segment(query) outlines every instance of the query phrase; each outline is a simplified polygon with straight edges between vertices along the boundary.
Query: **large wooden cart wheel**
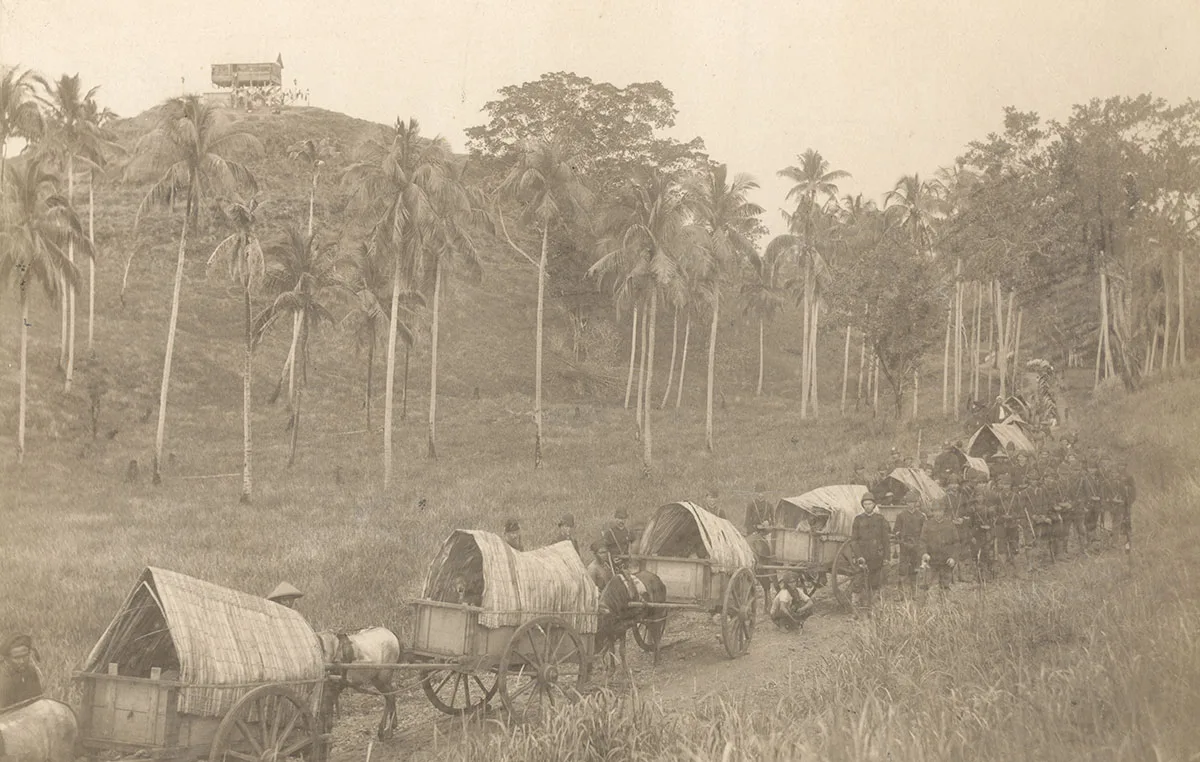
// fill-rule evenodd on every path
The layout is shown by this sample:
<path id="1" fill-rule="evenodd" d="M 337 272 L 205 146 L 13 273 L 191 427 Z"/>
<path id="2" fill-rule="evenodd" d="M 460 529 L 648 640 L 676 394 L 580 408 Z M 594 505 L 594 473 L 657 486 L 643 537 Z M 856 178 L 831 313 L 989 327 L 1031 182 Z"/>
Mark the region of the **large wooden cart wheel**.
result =
<path id="1" fill-rule="evenodd" d="M 475 673 L 449 669 L 434 669 L 425 671 L 421 674 L 421 684 L 426 696 L 434 707 L 447 714 L 459 716 L 477 711 L 485 707 L 495 694 L 498 684 L 498 676 L 492 672 Z"/>
<path id="2" fill-rule="evenodd" d="M 498 676 L 500 695 L 512 717 L 525 721 L 538 717 L 547 707 L 560 706 L 576 700 L 586 679 L 590 657 L 579 634 L 562 619 L 552 616 L 540 616 L 521 626 L 512 636 L 502 656 Z"/>
<path id="3" fill-rule="evenodd" d="M 725 649 L 730 658 L 736 658 L 748 652 L 756 621 L 757 603 L 756 580 L 752 571 L 746 567 L 741 567 L 733 574 L 726 586 L 722 610 L 722 638 Z"/>
<path id="4" fill-rule="evenodd" d="M 305 699 L 288 687 L 280 685 L 264 685 L 254 689 L 241 698 L 223 718 L 213 739 L 209 762 L 282 762 L 288 759 L 304 759 L 310 762 L 320 762 L 325 758 L 324 739 Z"/>
<path id="5" fill-rule="evenodd" d="M 659 615 L 640 620 L 631 628 L 635 642 L 644 651 L 648 653 L 657 653 L 660 647 L 666 623 L 667 612 L 664 608 Z"/>
<path id="6" fill-rule="evenodd" d="M 830 576 L 834 597 L 845 610 L 854 611 L 853 593 L 862 571 L 857 566 L 851 540 L 846 540 L 840 545 L 832 565 Z"/>

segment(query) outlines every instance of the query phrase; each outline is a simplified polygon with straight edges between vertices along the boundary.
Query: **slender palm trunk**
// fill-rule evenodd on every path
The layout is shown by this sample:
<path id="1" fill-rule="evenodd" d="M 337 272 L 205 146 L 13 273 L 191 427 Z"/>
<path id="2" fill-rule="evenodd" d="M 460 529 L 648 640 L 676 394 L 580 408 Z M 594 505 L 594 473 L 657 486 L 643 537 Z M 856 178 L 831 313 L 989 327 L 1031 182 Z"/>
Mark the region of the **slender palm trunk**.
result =
<path id="1" fill-rule="evenodd" d="M 664 394 L 658 409 L 664 409 L 668 400 L 674 379 L 675 363 L 677 352 L 678 328 L 678 307 L 675 307 L 673 316 L 672 337 L 672 346 L 669 373 Z M 760 377 L 760 391 L 761 389 L 761 375 Z"/>
<path id="2" fill-rule="evenodd" d="M 995 291 L 990 284 L 988 291 L 989 305 L 987 310 L 988 326 L 988 336 L 986 350 L 986 354 L 992 354 L 992 361 L 987 364 L 987 379 L 988 383 L 987 390 L 988 398 L 990 403 L 993 387 L 993 369 L 996 362 L 994 334 L 996 325 L 994 316 L 996 311 L 993 308 L 995 301 Z"/>
<path id="3" fill-rule="evenodd" d="M 314 171 L 310 191 L 310 198 L 308 222 L 307 233 L 309 238 L 312 238 L 314 226 L 314 213 L 315 191 L 318 179 L 319 171 Z"/>
<path id="4" fill-rule="evenodd" d="M 638 342 L 638 310 L 636 306 L 633 311 L 631 334 L 631 343 L 629 365 L 625 395 L 624 408 L 628 410 L 632 389 L 632 384 L 634 376 L 635 361 Z"/>
<path id="5" fill-rule="evenodd" d="M 949 412 L 949 382 L 950 350 L 952 326 L 952 308 L 948 305 L 944 346 L 943 365 L 943 377 L 942 412 L 945 417 Z"/>
<path id="6" fill-rule="evenodd" d="M 410 356 L 411 352 L 411 344 L 406 342 L 405 347 L 404 373 L 402 383 L 401 418 L 402 422 L 407 420 L 407 391 L 409 387 Z"/>
<path id="7" fill-rule="evenodd" d="M 74 360 L 75 304 L 75 285 L 69 285 L 65 277 L 61 281 L 64 288 L 66 328 L 65 334 L 66 354 L 64 391 L 70 391 L 73 378 Z M 68 155 L 67 171 L 68 177 L 68 189 L 67 200 L 68 206 L 73 207 L 74 176 L 73 167 L 73 155 Z M 68 259 L 73 265 L 74 261 L 74 236 L 68 240 Z"/>
<path id="8" fill-rule="evenodd" d="M 23 463 L 23 459 L 25 447 L 27 372 L 28 320 L 29 310 L 28 287 L 23 285 L 20 290 L 21 310 L 20 344 L 19 359 L 19 401 L 17 447 L 17 464 Z"/>
<path id="9" fill-rule="evenodd" d="M 1162 273 L 1164 284 L 1163 292 L 1164 294 L 1164 325 L 1163 329 L 1164 339 L 1164 349 L 1161 360 L 1162 370 L 1165 371 L 1168 366 L 1168 353 L 1171 337 L 1171 313 L 1170 296 L 1171 290 L 1167 268 L 1164 267 Z M 1153 362 L 1147 362 L 1147 371 L 1154 371 Z M 1157 341 L 1156 337 L 1151 341 Z M 1155 330 L 1157 334 L 1157 324 Z"/>
<path id="10" fill-rule="evenodd" d="M 811 411 L 814 418 L 819 417 L 819 391 L 817 370 L 818 366 L 818 331 L 820 311 L 820 300 L 815 293 L 815 285 L 812 306 L 811 335 L 809 343 L 809 369 L 810 377 L 809 388 Z"/>
<path id="11" fill-rule="evenodd" d="M 1181 368 L 1187 365 L 1186 348 L 1186 308 L 1184 259 L 1184 254 L 1181 250 L 1178 254 L 1177 273 L 1178 295 L 1177 303 L 1178 309 L 1178 335 L 1176 343 L 1177 363 Z"/>
<path id="12" fill-rule="evenodd" d="M 850 352 L 850 341 L 851 329 L 847 324 L 844 351 L 843 376 L 843 381 L 841 391 L 841 400 L 840 413 L 844 416 L 846 412 L 846 405 L 848 385 L 849 358 Z"/>
<path id="13" fill-rule="evenodd" d="M 860 348 L 860 353 L 858 375 L 856 389 L 856 411 L 863 396 L 863 388 L 864 374 L 866 355 L 866 334 L 863 332 Z"/>
<path id="14" fill-rule="evenodd" d="M 759 324 L 759 353 L 758 374 L 756 390 L 756 396 L 762 396 L 764 373 L 764 335 L 765 321 L 760 317 Z"/>
<path id="15" fill-rule="evenodd" d="M 1014 394 L 1019 394 L 1020 390 L 1019 384 L 1020 374 L 1019 354 L 1021 345 L 1023 314 L 1023 309 L 1018 309 L 1016 323 L 1016 329 L 1014 343 L 1014 348 L 1012 362 L 1012 378 L 1011 387 Z"/>
<path id="16" fill-rule="evenodd" d="M 920 376 L 918 370 L 914 370 L 913 377 L 913 399 L 912 416 L 914 421 L 918 418 L 919 410 Z M 919 448 L 918 446 L 918 460 L 919 458 Z"/>
<path id="17" fill-rule="evenodd" d="M 974 327 L 972 361 L 972 399 L 977 402 L 979 398 L 980 376 L 979 370 L 981 334 L 982 286 L 981 282 L 975 282 L 975 294 Z"/>
<path id="18" fill-rule="evenodd" d="M 1004 315 L 1003 294 L 999 282 L 995 281 L 995 288 L 996 299 L 995 304 L 996 338 L 996 366 L 999 384 L 999 395 L 1002 397 L 1006 396 L 1006 358 L 1007 348 L 1006 325 Z"/>
<path id="19" fill-rule="evenodd" d="M 638 377 L 636 415 L 636 422 L 640 436 L 644 414 L 645 400 L 648 396 L 645 387 L 647 366 L 648 346 L 649 336 L 653 334 L 651 328 L 651 319 L 648 312 L 642 321 L 641 330 L 641 345 L 640 364 L 638 372 Z"/>
<path id="20" fill-rule="evenodd" d="M 370 345 L 368 349 L 366 384 L 364 402 L 364 406 L 366 418 L 366 427 L 369 432 L 371 426 L 371 415 L 373 371 L 375 348 L 377 339 L 376 334 L 376 327 L 373 321 L 370 328 Z"/>
<path id="21" fill-rule="evenodd" d="M 431 361 L 429 414 L 427 440 L 427 458 L 436 459 L 436 412 L 437 390 L 437 365 L 440 289 L 442 275 L 441 260 L 440 255 L 435 262 L 434 285 L 431 331 Z"/>
<path id="22" fill-rule="evenodd" d="M 645 406 L 642 431 L 643 457 L 643 472 L 648 473 L 652 466 L 652 445 L 651 412 L 649 402 L 649 389 L 652 383 L 655 335 L 657 304 L 657 288 L 651 288 L 649 313 L 646 323 L 650 327 L 648 338 L 647 358 L 645 363 L 646 393 L 643 400 Z"/>
<path id="23" fill-rule="evenodd" d="M 1109 330 L 1108 301 L 1106 273 L 1102 270 L 1100 274 L 1100 304 L 1101 318 L 1098 342 L 1096 380 L 1097 386 L 1101 377 L 1101 356 L 1103 360 L 1104 378 L 1112 375 L 1111 366 L 1111 360 L 1109 356 L 1108 335 Z"/>
<path id="24" fill-rule="evenodd" d="M 390 488 L 393 463 L 393 414 L 395 361 L 398 326 L 398 306 L 401 287 L 401 258 L 396 254 L 393 266 L 393 275 L 390 318 L 388 332 L 385 386 L 384 435 L 384 490 Z"/>
<path id="25" fill-rule="evenodd" d="M 243 461 L 242 490 L 239 500 L 239 504 L 250 504 L 252 496 L 252 471 L 251 402 L 253 339 L 251 315 L 252 311 L 249 276 L 244 277 L 244 342 L 243 407 Z"/>
<path id="26" fill-rule="evenodd" d="M 161 384 L 157 427 L 152 472 L 152 480 L 155 485 L 161 484 L 161 467 L 165 430 L 165 421 L 171 369 L 178 317 L 181 287 L 184 269 L 188 228 L 190 215 L 185 212 L 181 234 L 174 280 L 172 300 Z M 189 209 L 191 201 L 191 193 L 189 189 Z"/>
<path id="27" fill-rule="evenodd" d="M 1152 333 L 1147 343 L 1147 348 L 1146 355 L 1148 359 L 1147 364 L 1147 368 L 1152 371 L 1154 368 L 1160 333 L 1160 326 L 1155 325 Z M 1164 342 L 1164 355 L 1166 352 L 1166 347 Z"/>
<path id="28" fill-rule="evenodd" d="M 90 169 L 88 174 L 89 182 L 89 207 L 88 238 L 92 252 L 89 258 L 89 283 L 88 316 L 87 348 L 89 355 L 93 352 L 94 340 L 94 311 L 95 277 L 94 220 L 94 173 Z"/>
<path id="29" fill-rule="evenodd" d="M 810 268 L 806 257 L 803 286 L 802 311 L 801 388 L 800 419 L 806 419 L 808 411 L 809 391 L 808 386 L 810 379 L 809 369 L 810 313 Z"/>
<path id="30" fill-rule="evenodd" d="M 295 369 L 302 317 L 302 312 L 298 311 L 293 314 L 293 334 L 288 356 L 285 362 L 288 370 L 288 399 L 289 407 L 294 408 L 295 384 Z"/>
<path id="31" fill-rule="evenodd" d="M 878 414 L 879 382 L 879 360 L 877 355 L 872 358 L 873 371 L 872 374 L 872 390 L 873 398 L 872 405 L 876 415 Z"/>
<path id="32" fill-rule="evenodd" d="M 714 448 L 713 443 L 713 408 L 715 361 L 715 351 L 719 318 L 719 289 L 714 294 L 712 319 L 710 329 L 708 356 L 706 403 L 706 448 L 708 452 L 712 452 Z"/>
<path id="33" fill-rule="evenodd" d="M 690 313 L 689 313 L 685 322 L 685 331 L 682 354 L 681 358 L 676 400 L 675 405 L 676 409 L 679 409 L 681 402 L 689 343 L 690 343 L 690 326 L 692 321 Z"/>
<path id="34" fill-rule="evenodd" d="M 301 414 L 302 398 L 306 384 L 307 360 L 308 353 L 307 342 L 309 337 L 307 321 L 302 319 L 300 331 L 301 335 L 297 351 L 297 357 L 301 370 L 301 379 L 296 388 L 293 400 L 292 425 L 290 435 L 289 455 L 287 467 L 294 465 L 298 444 L 298 437 L 301 421 Z"/>
<path id="35" fill-rule="evenodd" d="M 539 262 L 535 362 L 535 391 L 534 414 L 536 430 L 534 458 L 534 468 L 540 468 L 542 457 L 543 424 L 542 395 L 543 328 L 545 274 L 547 262 L 548 238 L 548 224 L 544 226 L 541 253 Z"/>
<path id="36" fill-rule="evenodd" d="M 961 387 L 963 346 L 962 348 L 963 283 L 961 279 L 961 258 L 956 262 L 956 287 L 954 313 L 954 419 L 958 419 L 961 413 Z"/>

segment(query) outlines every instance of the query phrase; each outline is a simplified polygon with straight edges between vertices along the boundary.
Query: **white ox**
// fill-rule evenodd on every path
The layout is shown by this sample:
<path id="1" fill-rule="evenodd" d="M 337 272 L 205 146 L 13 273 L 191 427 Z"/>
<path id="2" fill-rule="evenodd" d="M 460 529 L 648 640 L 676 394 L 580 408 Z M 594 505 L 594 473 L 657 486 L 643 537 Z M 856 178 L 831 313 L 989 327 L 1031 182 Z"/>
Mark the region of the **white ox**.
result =
<path id="1" fill-rule="evenodd" d="M 317 633 L 326 661 L 344 667 L 338 671 L 342 679 L 332 688 L 331 705 L 336 706 L 338 695 L 347 686 L 367 692 L 377 692 L 384 697 L 385 707 L 376 733 L 380 739 L 390 737 L 397 725 L 395 702 L 394 670 L 369 666 L 354 668 L 353 664 L 399 664 L 401 656 L 401 647 L 399 639 L 391 630 L 383 627 L 369 627 L 350 633 L 323 631 Z"/>

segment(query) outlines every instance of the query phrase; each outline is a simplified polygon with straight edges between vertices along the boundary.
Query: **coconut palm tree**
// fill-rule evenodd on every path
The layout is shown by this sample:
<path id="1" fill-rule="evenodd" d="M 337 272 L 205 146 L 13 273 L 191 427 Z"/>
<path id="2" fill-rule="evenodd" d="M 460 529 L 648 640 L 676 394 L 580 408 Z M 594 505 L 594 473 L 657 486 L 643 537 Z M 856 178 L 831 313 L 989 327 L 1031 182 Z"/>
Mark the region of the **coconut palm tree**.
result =
<path id="1" fill-rule="evenodd" d="M 39 80 L 31 70 L 23 70 L 18 67 L 6 68 L 0 78 L 0 194 L 5 193 L 3 181 L 7 160 L 7 145 L 10 138 L 18 137 L 31 141 L 40 139 L 44 131 L 44 118 L 38 106 L 35 87 Z"/>
<path id="2" fill-rule="evenodd" d="M 185 201 L 185 210 L 176 265 L 161 386 L 153 465 L 153 483 L 161 484 L 160 466 L 164 439 L 166 410 L 189 225 L 198 221 L 200 206 L 205 199 L 240 186 L 254 193 L 257 185 L 249 169 L 234 158 L 242 154 L 261 153 L 263 146 L 258 139 L 246 133 L 232 130 L 215 109 L 204 102 L 199 96 L 191 95 L 167 100 L 162 107 L 159 125 L 139 141 L 133 158 L 125 170 L 130 177 L 155 177 L 154 182 L 143 198 L 135 216 L 135 232 L 142 214 L 153 206 L 170 206 L 182 195 Z M 123 296 L 132 254 L 126 264 L 121 292 Z"/>
<path id="3" fill-rule="evenodd" d="M 800 165 L 788 166 L 776 174 L 795 183 L 787 193 L 786 200 L 797 202 L 793 216 L 798 216 L 797 224 L 790 226 L 794 234 L 801 235 L 806 242 L 810 242 L 812 235 L 813 218 L 821 211 L 826 201 L 830 199 L 836 200 L 838 190 L 837 181 L 850 178 L 850 174 L 841 170 L 829 170 L 829 164 L 819 152 L 810 148 L 797 157 Z"/>
<path id="4" fill-rule="evenodd" d="M 4 223 L 0 228 L 0 253 L 0 282 L 17 281 L 21 316 L 19 363 L 19 385 L 17 461 L 22 464 L 25 449 L 27 366 L 30 290 L 39 281 L 49 299 L 61 299 L 60 286 L 64 281 L 69 289 L 75 287 L 79 278 L 78 271 L 66 254 L 65 247 L 73 242 L 83 251 L 90 251 L 80 223 L 59 187 L 59 178 L 45 166 L 43 158 L 35 155 L 14 162 L 6 170 Z"/>
<path id="5" fill-rule="evenodd" d="M 295 462 L 299 434 L 301 399 L 307 382 L 308 352 L 309 339 L 322 321 L 333 323 L 333 314 L 325 301 L 340 282 L 335 272 L 339 262 L 334 248 L 318 246 L 315 236 L 306 236 L 298 227 L 290 226 L 269 241 L 265 249 L 266 269 L 262 288 L 273 300 L 255 319 L 254 335 L 261 337 L 280 320 L 290 319 L 292 325 L 299 325 L 298 340 L 295 350 L 296 364 L 299 369 L 299 379 L 289 417 L 290 440 L 288 466 Z"/>
<path id="6" fill-rule="evenodd" d="M 417 120 L 397 121 L 388 136 L 369 140 L 358 150 L 356 160 L 343 175 L 343 184 L 351 190 L 353 208 L 364 216 L 371 225 L 369 240 L 376 249 L 388 258 L 391 272 L 391 296 L 387 359 L 384 425 L 384 487 L 390 486 L 393 465 L 392 437 L 395 361 L 400 295 L 420 283 L 424 265 L 423 250 L 436 228 L 433 198 L 445 191 L 449 146 L 443 138 L 428 140 L 421 137 Z"/>
<path id="7" fill-rule="evenodd" d="M 570 217 L 582 214 L 590 201 L 590 194 L 574 172 L 575 160 L 566 154 L 563 142 L 555 140 L 540 140 L 524 143 L 517 161 L 500 184 L 497 193 L 523 205 L 525 223 L 536 228 L 541 235 L 541 255 L 536 260 L 515 243 L 504 228 L 505 237 L 513 248 L 538 269 L 538 291 L 536 328 L 534 417 L 536 430 L 534 454 L 535 468 L 540 468 L 542 456 L 542 367 L 545 280 L 551 228 Z"/>
<path id="8" fill-rule="evenodd" d="M 69 76 L 64 74 L 53 83 L 37 78 L 48 94 L 40 99 L 47 108 L 47 133 L 41 148 L 57 158 L 63 167 L 67 178 L 67 202 L 73 206 L 76 168 L 77 163 L 91 171 L 104 163 L 104 153 L 113 143 L 105 139 L 93 118 L 98 112 L 94 97 L 99 87 L 84 91 L 79 74 Z M 70 391 L 74 370 L 75 318 L 75 290 L 62 288 L 66 296 L 61 305 L 60 366 L 65 372 L 64 390 Z M 68 241 L 68 259 L 74 262 L 74 244 Z"/>
<path id="9" fill-rule="evenodd" d="M 764 371 L 764 342 L 765 324 L 771 321 L 778 310 L 784 304 L 784 294 L 780 280 L 780 271 L 784 260 L 779 255 L 781 249 L 775 248 L 769 258 L 765 252 L 760 253 L 756 252 L 748 258 L 752 273 L 741 288 L 741 294 L 744 300 L 744 312 L 759 322 L 759 363 L 756 390 L 756 396 L 762 396 Z"/>
<path id="10" fill-rule="evenodd" d="M 621 190 L 602 227 L 606 232 L 599 242 L 600 256 L 588 271 L 589 275 L 615 274 L 619 283 L 632 284 L 644 283 L 649 302 L 646 315 L 648 334 L 645 388 L 652 388 L 657 307 L 659 294 L 679 277 L 681 259 L 685 245 L 683 232 L 689 218 L 684 189 L 675 176 L 653 169 L 639 169 Z M 641 439 L 643 448 L 643 472 L 648 473 L 652 466 L 652 435 L 649 394 L 643 396 Z"/>
<path id="11" fill-rule="evenodd" d="M 710 265 L 707 269 L 712 303 L 708 357 L 708 373 L 706 403 L 706 449 L 713 450 L 713 402 L 716 340 L 719 314 L 721 277 L 736 262 L 755 255 L 753 240 L 763 208 L 747 200 L 745 195 L 759 187 L 757 182 L 748 174 L 737 174 L 730 181 L 726 164 L 719 164 L 690 179 L 688 186 L 688 205 L 694 220 L 688 230 Z"/>
<path id="12" fill-rule="evenodd" d="M 922 181 L 918 174 L 901 176 L 892 190 L 885 195 L 885 212 L 893 219 L 895 224 L 908 231 L 913 243 L 921 253 L 928 255 L 932 253 L 936 220 L 942 218 L 944 205 L 941 193 L 941 186 L 936 182 Z"/>
<path id="13" fill-rule="evenodd" d="M 102 143 L 102 152 L 92 159 L 95 165 L 88 168 L 88 239 L 92 246 L 92 255 L 88 259 L 89 268 L 88 279 L 88 314 L 87 347 L 89 354 L 93 353 L 94 345 L 95 289 L 96 255 L 94 232 L 95 204 L 95 175 L 97 170 L 106 166 L 113 155 L 125 152 L 108 128 L 108 124 L 118 116 L 106 106 L 101 110 L 95 100 L 91 99 L 85 102 L 85 116 L 96 131 Z"/>
<path id="14" fill-rule="evenodd" d="M 254 339 L 252 312 L 252 296 L 262 282 L 265 272 L 265 259 L 263 249 L 255 229 L 257 221 L 258 201 L 252 198 L 248 203 L 228 202 L 222 208 L 222 214 L 234 231 L 219 243 L 209 258 L 208 267 L 223 266 L 229 278 L 241 286 L 243 301 L 244 365 L 243 370 L 243 477 L 239 503 L 247 505 L 251 502 L 253 485 L 252 480 L 251 391 Z"/>

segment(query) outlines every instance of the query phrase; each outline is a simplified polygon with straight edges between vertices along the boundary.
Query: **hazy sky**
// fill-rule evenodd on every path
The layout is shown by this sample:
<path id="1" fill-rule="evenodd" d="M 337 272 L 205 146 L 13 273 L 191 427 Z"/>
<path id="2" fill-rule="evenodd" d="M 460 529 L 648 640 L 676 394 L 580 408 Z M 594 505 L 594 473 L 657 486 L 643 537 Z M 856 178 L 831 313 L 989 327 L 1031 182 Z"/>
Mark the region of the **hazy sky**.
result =
<path id="1" fill-rule="evenodd" d="M 101 85 L 100 100 L 122 115 L 133 115 L 180 90 L 208 91 L 210 63 L 270 61 L 283 54 L 285 80 L 310 89 L 312 104 L 379 122 L 416 115 L 427 134 L 440 133 L 461 150 L 464 128 L 483 122 L 481 108 L 502 86 L 533 80 L 548 71 L 565 70 L 620 85 L 657 79 L 676 94 L 678 137 L 702 136 L 714 158 L 753 175 L 764 185 L 758 196 L 775 230 L 787 185 L 774 175 L 808 147 L 819 149 L 833 166 L 853 173 L 842 189 L 880 199 L 903 173 L 929 174 L 954 160 L 967 142 L 999 128 L 1006 104 L 1063 119 L 1072 104 L 1094 97 L 1152 92 L 1175 102 L 1200 94 L 1200 3 L 1196 0 L 819 0 L 752 0 L 742 3 L 708 0 L 512 0 L 500 2 L 340 0 L 0 0 L 0 62 L 31 67 L 51 76 L 80 72 L 86 85 Z"/>

